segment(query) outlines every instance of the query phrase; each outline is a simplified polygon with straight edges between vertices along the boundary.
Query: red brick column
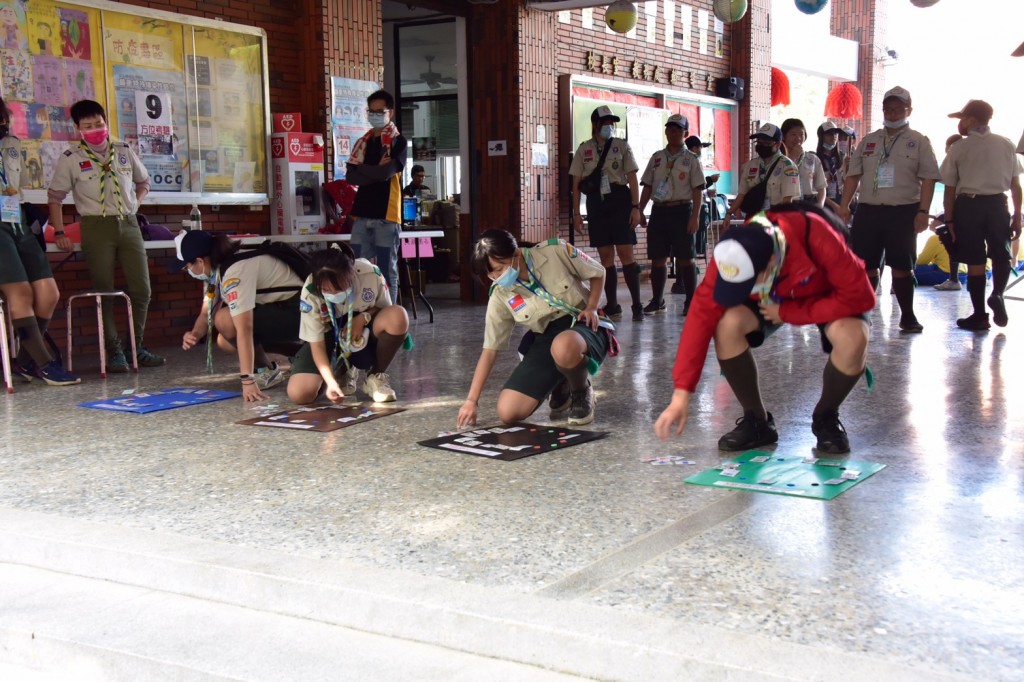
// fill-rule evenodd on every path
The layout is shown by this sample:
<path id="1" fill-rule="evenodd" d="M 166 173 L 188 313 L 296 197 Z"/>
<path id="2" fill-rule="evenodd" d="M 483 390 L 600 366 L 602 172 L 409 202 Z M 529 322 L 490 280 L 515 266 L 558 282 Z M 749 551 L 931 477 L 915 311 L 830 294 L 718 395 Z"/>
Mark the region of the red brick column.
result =
<path id="1" fill-rule="evenodd" d="M 771 27 L 770 16 L 772 0 L 751 0 L 748 12 L 744 18 L 732 25 L 732 74 L 744 79 L 746 83 L 746 98 L 739 106 L 738 141 L 738 157 L 741 164 L 752 155 L 752 148 L 749 137 L 759 125 L 769 121 L 771 102 Z"/>
<path id="2" fill-rule="evenodd" d="M 864 110 L 862 119 L 850 123 L 862 138 L 865 133 L 880 127 L 882 120 L 881 100 L 886 89 L 884 68 L 879 61 L 887 48 L 887 18 L 888 0 L 831 0 L 831 31 L 834 36 L 859 42 L 858 79 L 855 83 L 863 95 Z"/>

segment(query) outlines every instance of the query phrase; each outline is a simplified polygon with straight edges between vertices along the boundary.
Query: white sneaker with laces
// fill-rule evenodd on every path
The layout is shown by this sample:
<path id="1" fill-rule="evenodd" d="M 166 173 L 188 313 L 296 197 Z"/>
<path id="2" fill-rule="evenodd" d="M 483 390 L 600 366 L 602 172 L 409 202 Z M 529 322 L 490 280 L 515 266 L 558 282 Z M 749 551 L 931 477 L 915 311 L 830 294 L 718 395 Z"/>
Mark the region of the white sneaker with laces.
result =
<path id="1" fill-rule="evenodd" d="M 389 376 L 385 373 L 367 374 L 366 380 L 363 386 L 364 392 L 372 397 L 373 401 L 379 403 L 396 401 L 396 395 L 390 384 Z"/>
<path id="2" fill-rule="evenodd" d="M 943 282 L 934 286 L 933 289 L 941 291 L 960 291 L 962 288 L 960 282 L 951 280 L 947 280 Z"/>
<path id="3" fill-rule="evenodd" d="M 254 376 L 254 380 L 257 387 L 260 391 L 264 391 L 284 383 L 288 378 L 291 372 L 282 370 L 275 361 L 270 367 L 264 367 L 259 369 Z"/>

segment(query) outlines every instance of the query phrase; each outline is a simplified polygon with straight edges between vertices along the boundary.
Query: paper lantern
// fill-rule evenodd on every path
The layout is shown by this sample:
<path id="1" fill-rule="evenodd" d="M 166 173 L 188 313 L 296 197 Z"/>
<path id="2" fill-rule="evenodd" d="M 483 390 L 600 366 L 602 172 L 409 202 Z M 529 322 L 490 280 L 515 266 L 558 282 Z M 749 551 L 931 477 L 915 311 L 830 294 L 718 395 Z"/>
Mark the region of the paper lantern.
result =
<path id="1" fill-rule="evenodd" d="M 616 33 L 624 34 L 635 28 L 637 21 L 637 11 L 635 5 L 627 0 L 617 0 L 607 7 L 605 15 L 605 20 L 609 28 Z"/>
<path id="2" fill-rule="evenodd" d="M 746 13 L 748 8 L 748 4 L 747 0 L 714 0 L 714 4 L 713 8 L 714 14 L 719 20 L 727 24 L 741 20 Z"/>
<path id="3" fill-rule="evenodd" d="M 852 119 L 862 119 L 863 105 L 863 98 L 858 88 L 851 83 L 840 83 L 829 92 L 826 101 L 824 115 L 829 118 Z"/>
<path id="4" fill-rule="evenodd" d="M 782 70 L 772 66 L 771 73 L 772 73 L 771 86 L 771 106 L 786 105 L 790 105 L 790 85 L 788 77 Z"/>
<path id="5" fill-rule="evenodd" d="M 940 0 L 910 0 L 914 6 L 923 8 L 932 6 L 936 4 Z"/>
<path id="6" fill-rule="evenodd" d="M 805 14 L 811 15 L 820 12 L 825 6 L 828 0 L 795 0 L 796 7 Z"/>

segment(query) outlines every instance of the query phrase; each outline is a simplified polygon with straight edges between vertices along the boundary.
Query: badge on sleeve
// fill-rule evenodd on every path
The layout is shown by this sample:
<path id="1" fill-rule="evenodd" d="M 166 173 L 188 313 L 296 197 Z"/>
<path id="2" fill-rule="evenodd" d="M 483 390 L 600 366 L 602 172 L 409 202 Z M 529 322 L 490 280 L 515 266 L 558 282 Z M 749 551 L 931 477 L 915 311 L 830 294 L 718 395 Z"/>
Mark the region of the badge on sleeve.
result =
<path id="1" fill-rule="evenodd" d="M 123 166 L 127 166 L 128 164 L 128 158 L 126 155 L 122 154 L 118 156 L 119 163 Z"/>
<path id="2" fill-rule="evenodd" d="M 303 313 L 308 313 L 312 311 L 312 307 L 309 303 L 304 300 L 300 300 L 299 303 L 300 311 Z"/>
<path id="3" fill-rule="evenodd" d="M 372 289 L 368 288 L 364 288 L 361 295 L 363 302 L 371 302 L 375 299 L 375 295 Z"/>
<path id="4" fill-rule="evenodd" d="M 222 283 L 222 292 L 226 293 L 239 286 L 240 282 L 240 278 L 237 277 L 226 280 Z"/>
<path id="5" fill-rule="evenodd" d="M 907 142 L 907 146 L 910 150 L 916 147 L 916 142 L 912 140 L 911 140 Z"/>

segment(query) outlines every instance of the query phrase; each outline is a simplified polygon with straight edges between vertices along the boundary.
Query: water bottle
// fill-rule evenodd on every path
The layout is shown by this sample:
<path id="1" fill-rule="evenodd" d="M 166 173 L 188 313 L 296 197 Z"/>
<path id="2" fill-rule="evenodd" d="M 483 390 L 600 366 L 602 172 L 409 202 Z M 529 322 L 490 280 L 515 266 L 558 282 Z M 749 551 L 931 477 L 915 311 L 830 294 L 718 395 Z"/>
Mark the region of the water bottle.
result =
<path id="1" fill-rule="evenodd" d="M 193 204 L 191 211 L 190 217 L 191 227 L 192 230 L 202 230 L 202 222 L 201 213 L 199 209 L 197 204 Z"/>

